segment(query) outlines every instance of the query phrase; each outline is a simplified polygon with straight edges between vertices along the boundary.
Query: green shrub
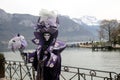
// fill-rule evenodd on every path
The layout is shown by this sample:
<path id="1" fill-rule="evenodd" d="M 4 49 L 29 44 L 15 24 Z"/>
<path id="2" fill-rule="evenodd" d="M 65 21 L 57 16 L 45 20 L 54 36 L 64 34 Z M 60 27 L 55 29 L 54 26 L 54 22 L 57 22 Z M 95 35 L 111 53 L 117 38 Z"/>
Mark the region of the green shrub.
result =
<path id="1" fill-rule="evenodd" d="M 5 76 L 5 60 L 4 55 L 0 53 L 0 78 L 4 78 Z"/>

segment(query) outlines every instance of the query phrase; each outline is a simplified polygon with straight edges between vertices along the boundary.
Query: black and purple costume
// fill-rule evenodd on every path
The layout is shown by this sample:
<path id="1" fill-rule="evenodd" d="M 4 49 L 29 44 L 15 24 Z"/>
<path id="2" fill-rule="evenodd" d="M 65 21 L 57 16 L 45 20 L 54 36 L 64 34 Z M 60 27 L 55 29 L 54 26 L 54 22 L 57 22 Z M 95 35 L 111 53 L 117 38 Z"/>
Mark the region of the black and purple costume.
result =
<path id="1" fill-rule="evenodd" d="M 61 70 L 61 57 L 60 53 L 66 48 L 66 44 L 64 42 L 58 41 L 57 42 L 58 31 L 57 26 L 49 25 L 48 23 L 47 28 L 44 22 L 41 22 L 39 23 L 40 18 L 39 17 L 38 23 L 36 27 L 36 29 L 34 33 L 35 37 L 32 41 L 37 45 L 38 45 L 38 47 L 33 53 L 27 54 L 27 61 L 33 64 L 33 66 L 37 72 L 37 75 L 36 80 L 60 80 L 59 77 Z M 50 37 L 47 41 L 46 38 L 44 36 L 45 34 L 49 34 Z M 58 18 L 56 21 L 57 25 L 58 23 Z M 42 77 L 41 75 L 42 73 Z"/>
<path id="2" fill-rule="evenodd" d="M 38 67 L 39 61 L 40 61 L 44 58 L 46 57 L 44 56 L 47 56 L 47 58 L 44 62 L 44 68 L 43 66 L 44 70 L 43 75 L 44 79 L 42 80 L 61 80 L 59 78 L 61 70 L 61 54 L 60 53 L 65 49 L 66 45 L 66 44 L 60 41 L 58 41 L 55 43 L 55 47 L 53 48 L 53 52 L 50 56 L 48 55 L 43 55 L 45 54 L 41 53 L 39 53 L 39 50 L 41 50 L 41 52 L 43 51 L 38 47 L 38 49 L 32 53 L 28 54 L 27 59 L 28 57 L 28 62 L 32 63 L 34 68 L 35 68 L 36 71 L 38 71 Z M 39 75 L 41 74 L 36 74 Z"/>

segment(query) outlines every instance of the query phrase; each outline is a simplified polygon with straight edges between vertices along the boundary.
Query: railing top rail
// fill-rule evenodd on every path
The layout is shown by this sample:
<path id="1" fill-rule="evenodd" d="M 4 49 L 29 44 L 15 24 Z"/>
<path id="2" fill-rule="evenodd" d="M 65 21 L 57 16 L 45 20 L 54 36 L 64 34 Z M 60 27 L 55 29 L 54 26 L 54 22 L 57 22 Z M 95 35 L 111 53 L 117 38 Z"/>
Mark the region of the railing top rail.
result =
<path id="1" fill-rule="evenodd" d="M 118 74 L 115 72 L 111 71 L 99 70 L 91 69 L 85 68 L 75 67 L 62 65 L 62 67 L 66 67 L 74 69 L 86 70 L 99 72 L 110 73 Z"/>
<path id="2" fill-rule="evenodd" d="M 19 65 L 19 64 L 23 66 L 26 66 L 24 65 L 27 64 L 22 61 L 16 61 L 10 60 L 6 60 L 5 63 L 6 64 Z M 26 63 L 29 64 L 31 63 Z M 31 65 L 26 65 L 29 66 Z"/>

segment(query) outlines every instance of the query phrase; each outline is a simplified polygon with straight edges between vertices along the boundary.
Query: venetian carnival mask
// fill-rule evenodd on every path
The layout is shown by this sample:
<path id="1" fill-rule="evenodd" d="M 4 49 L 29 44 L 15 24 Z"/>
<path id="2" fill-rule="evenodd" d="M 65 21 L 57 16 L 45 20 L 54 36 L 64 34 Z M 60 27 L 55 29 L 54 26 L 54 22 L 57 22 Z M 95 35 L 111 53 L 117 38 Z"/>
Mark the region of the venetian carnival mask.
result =
<path id="1" fill-rule="evenodd" d="M 47 42 L 49 40 L 51 35 L 48 33 L 44 33 L 44 37 Z"/>

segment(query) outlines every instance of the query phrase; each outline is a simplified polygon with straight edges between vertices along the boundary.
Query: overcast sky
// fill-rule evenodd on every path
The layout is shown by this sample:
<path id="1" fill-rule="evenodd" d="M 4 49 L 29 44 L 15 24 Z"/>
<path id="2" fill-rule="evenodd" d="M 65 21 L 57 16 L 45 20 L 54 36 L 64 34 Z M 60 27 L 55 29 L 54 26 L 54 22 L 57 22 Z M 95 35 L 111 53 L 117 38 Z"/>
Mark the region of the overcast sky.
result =
<path id="1" fill-rule="evenodd" d="M 11 13 L 20 13 L 24 14 L 24 13 L 26 14 L 39 15 L 39 11 L 42 9 L 55 10 L 60 14 L 65 15 L 67 15 L 73 18 L 81 18 L 79 17 L 87 15 L 90 16 L 94 16 L 98 19 L 116 19 L 120 20 L 120 0 L 0 0 L 0 8 L 5 10 L 6 12 Z"/>

